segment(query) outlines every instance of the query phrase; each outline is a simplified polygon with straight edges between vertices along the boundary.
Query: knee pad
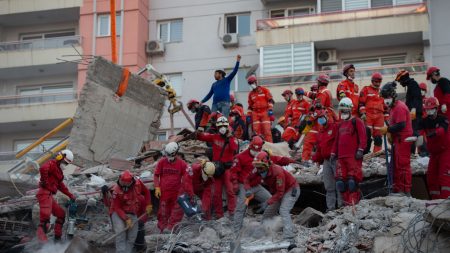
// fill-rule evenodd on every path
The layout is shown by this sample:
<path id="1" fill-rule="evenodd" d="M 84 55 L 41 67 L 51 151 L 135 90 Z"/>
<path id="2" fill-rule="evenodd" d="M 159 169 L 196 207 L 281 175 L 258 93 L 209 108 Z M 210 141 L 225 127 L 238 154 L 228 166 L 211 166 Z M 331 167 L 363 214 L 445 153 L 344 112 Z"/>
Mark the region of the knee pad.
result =
<path id="1" fill-rule="evenodd" d="M 358 188 L 358 184 L 353 178 L 349 178 L 347 182 L 348 188 L 350 192 L 356 192 Z"/>
<path id="2" fill-rule="evenodd" d="M 375 136 L 374 139 L 374 145 L 377 146 L 382 146 L 382 137 L 380 136 Z"/>
<path id="3" fill-rule="evenodd" d="M 340 193 L 341 191 L 341 193 L 346 191 L 346 186 L 343 180 L 342 179 L 338 179 L 336 182 L 336 188 Z"/>

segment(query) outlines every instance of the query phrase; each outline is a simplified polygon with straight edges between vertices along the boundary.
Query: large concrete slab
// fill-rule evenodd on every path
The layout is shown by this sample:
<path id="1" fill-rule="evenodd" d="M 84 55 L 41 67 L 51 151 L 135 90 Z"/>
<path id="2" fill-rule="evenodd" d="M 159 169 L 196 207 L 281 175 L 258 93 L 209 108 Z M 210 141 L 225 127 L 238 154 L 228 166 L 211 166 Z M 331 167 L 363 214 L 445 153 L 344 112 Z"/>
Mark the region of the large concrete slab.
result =
<path id="1" fill-rule="evenodd" d="M 78 103 L 78 107 L 74 117 L 74 123 L 69 140 L 69 148 L 75 153 L 75 164 L 82 166 L 94 166 L 107 161 L 112 157 L 123 159 L 137 154 L 144 141 L 153 140 L 159 127 L 165 100 L 165 92 L 148 81 L 134 74 L 130 76 L 127 92 L 120 100 L 115 99 L 114 95 L 121 80 L 122 68 L 98 56 L 89 67 L 85 84 L 81 92 Z"/>

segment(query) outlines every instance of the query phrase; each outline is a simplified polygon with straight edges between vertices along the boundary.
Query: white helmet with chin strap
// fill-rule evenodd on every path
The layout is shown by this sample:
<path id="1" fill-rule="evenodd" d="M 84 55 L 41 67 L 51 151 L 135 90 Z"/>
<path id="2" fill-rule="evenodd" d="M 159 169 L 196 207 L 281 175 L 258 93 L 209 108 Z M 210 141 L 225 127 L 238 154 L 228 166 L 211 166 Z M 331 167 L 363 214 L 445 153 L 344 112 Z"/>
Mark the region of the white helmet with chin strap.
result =
<path id="1" fill-rule="evenodd" d="M 171 161 L 173 161 L 179 150 L 179 145 L 175 142 L 171 142 L 166 145 L 165 144 L 164 151 L 163 151 L 165 156 Z"/>

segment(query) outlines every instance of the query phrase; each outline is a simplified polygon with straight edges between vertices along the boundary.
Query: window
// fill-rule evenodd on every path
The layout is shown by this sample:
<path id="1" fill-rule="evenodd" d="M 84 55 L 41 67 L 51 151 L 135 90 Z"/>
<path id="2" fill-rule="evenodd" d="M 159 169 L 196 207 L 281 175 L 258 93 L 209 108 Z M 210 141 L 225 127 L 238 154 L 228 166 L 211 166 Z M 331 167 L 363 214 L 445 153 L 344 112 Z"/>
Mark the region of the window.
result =
<path id="1" fill-rule="evenodd" d="M 364 59 L 344 60 L 343 65 L 350 64 L 354 64 L 356 68 L 364 68 L 377 67 L 386 65 L 390 65 L 403 64 L 406 62 L 406 55 L 395 55 L 391 56 L 387 56 L 368 58 Z"/>
<path id="2" fill-rule="evenodd" d="M 35 86 L 25 87 L 18 87 L 17 94 L 24 97 L 20 98 L 20 103 L 22 104 L 50 102 L 66 101 L 70 101 L 76 98 L 74 91 L 73 84 L 54 84 L 52 85 Z"/>
<path id="3" fill-rule="evenodd" d="M 321 12 L 328 12 L 341 11 L 342 9 L 342 0 L 321 0 Z"/>
<path id="4" fill-rule="evenodd" d="M 111 36 L 111 32 L 110 15 L 108 14 L 102 14 L 104 15 L 99 15 L 97 19 L 97 35 L 98 37 L 105 36 Z M 120 14 L 116 14 L 116 35 L 120 35 L 121 25 L 121 18 Z"/>
<path id="5" fill-rule="evenodd" d="M 271 46 L 264 47 L 260 49 L 260 53 L 261 71 L 263 76 L 277 75 L 298 73 L 302 73 L 313 72 L 314 60 L 313 43 L 302 43 L 298 44 L 290 44 Z"/>
<path id="6" fill-rule="evenodd" d="M 369 4 L 368 0 L 344 0 L 344 7 L 346 11 L 362 9 L 367 9 L 369 8 Z"/>
<path id="7" fill-rule="evenodd" d="M 371 0 L 371 7 L 373 8 L 377 7 L 392 6 L 393 4 L 393 0 Z"/>
<path id="8" fill-rule="evenodd" d="M 245 13 L 247 14 L 239 14 L 227 15 L 226 18 L 226 33 L 237 34 L 240 36 L 246 36 L 250 35 L 250 13 Z"/>
<path id="9" fill-rule="evenodd" d="M 180 20 L 174 20 L 170 21 L 158 22 L 158 40 L 162 41 L 163 42 L 180 42 L 182 41 L 183 33 L 183 22 L 180 18 Z"/>
<path id="10" fill-rule="evenodd" d="M 246 76 L 248 69 L 249 68 L 239 68 L 238 72 L 237 73 L 233 79 L 231 85 L 231 89 L 235 91 L 241 92 L 242 91 L 250 91 L 250 87 L 248 84 L 245 76 Z M 225 72 L 228 74 L 232 72 L 232 69 L 225 69 Z M 234 88 L 233 86 L 234 84 Z"/>
<path id="11" fill-rule="evenodd" d="M 29 152 L 41 153 L 46 151 L 53 147 L 55 145 L 63 139 L 59 139 L 58 138 L 54 139 L 46 140 L 36 147 Z M 17 151 L 15 152 L 20 151 L 27 147 L 31 144 L 35 142 L 37 139 L 33 140 L 18 140 L 14 141 L 14 150 Z"/>
<path id="12" fill-rule="evenodd" d="M 304 7 L 302 8 L 283 9 L 275 10 L 271 10 L 270 13 L 270 17 L 272 18 L 276 18 L 292 16 L 303 16 L 311 14 L 315 12 L 313 7 Z"/>
<path id="13" fill-rule="evenodd" d="M 347 64 L 352 64 L 354 65 L 356 69 L 363 68 L 377 67 L 381 66 L 378 58 L 375 58 L 371 59 L 361 59 L 350 61 L 346 61 L 344 62 L 344 66 Z"/>
<path id="14" fill-rule="evenodd" d="M 165 141 L 167 140 L 167 136 L 166 132 L 160 132 L 158 133 L 157 134 L 157 141 Z"/>
<path id="15" fill-rule="evenodd" d="M 182 74 L 180 73 L 175 73 L 173 74 L 166 74 L 166 76 L 169 81 L 174 89 L 176 93 L 177 98 L 178 97 L 182 96 L 182 91 L 183 81 Z"/>
<path id="16" fill-rule="evenodd" d="M 20 40 L 32 40 L 50 38 L 55 38 L 60 37 L 73 36 L 75 35 L 75 31 L 73 30 L 69 30 L 65 31 L 47 32 L 38 33 L 22 34 L 20 36 Z"/>
<path id="17" fill-rule="evenodd" d="M 422 0 L 394 0 L 394 2 L 396 5 L 400 5 L 411 4 L 420 3 L 424 1 Z"/>

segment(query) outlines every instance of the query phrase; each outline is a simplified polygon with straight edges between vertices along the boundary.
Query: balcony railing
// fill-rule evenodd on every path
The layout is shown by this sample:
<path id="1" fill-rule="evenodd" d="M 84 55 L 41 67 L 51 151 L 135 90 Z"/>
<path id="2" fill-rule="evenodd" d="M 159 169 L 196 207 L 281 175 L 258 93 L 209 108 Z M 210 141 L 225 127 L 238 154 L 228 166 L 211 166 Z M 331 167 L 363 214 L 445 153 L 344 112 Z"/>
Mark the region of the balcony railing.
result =
<path id="1" fill-rule="evenodd" d="M 10 151 L 6 152 L 0 152 L 0 161 L 9 161 L 16 160 L 15 156 L 17 152 L 15 151 Z M 33 151 L 28 153 L 27 152 L 27 156 L 31 158 L 31 159 L 35 159 L 39 157 L 43 152 L 39 151 Z"/>
<path id="2" fill-rule="evenodd" d="M 320 23 L 340 22 L 361 19 L 368 19 L 385 17 L 427 13 L 427 6 L 423 3 L 419 4 L 415 4 L 395 6 L 348 11 L 313 14 L 311 15 L 296 17 L 296 16 L 257 20 L 257 30 L 268 30 L 292 26 L 307 25 L 307 24 Z"/>
<path id="3" fill-rule="evenodd" d="M 72 47 L 72 45 L 81 45 L 81 37 L 78 35 L 74 36 L 68 36 L 52 38 L 41 39 L 31 40 L 27 40 L 11 42 L 0 42 L 0 51 L 14 51 L 21 50 L 42 49 L 59 48 L 68 47 Z"/>
<path id="4" fill-rule="evenodd" d="M 259 79 L 259 83 L 266 86 L 280 86 L 296 84 L 302 84 L 315 83 L 318 76 L 324 73 L 330 76 L 331 81 L 338 81 L 343 79 L 343 76 L 341 70 L 335 70 L 331 71 L 325 71 L 310 73 L 294 74 L 290 75 L 272 76 L 262 77 Z M 375 72 L 379 72 L 385 76 L 393 76 L 402 69 L 409 71 L 412 75 L 417 74 L 422 74 L 426 72 L 428 64 L 423 62 L 406 64 L 394 65 L 386 65 L 378 67 L 364 68 L 358 68 L 356 71 L 356 79 L 363 79 L 368 78 Z"/>
<path id="5" fill-rule="evenodd" d="M 28 95 L 10 96 L 6 96 L 0 97 L 0 107 L 5 106 L 30 105 L 31 104 L 52 103 L 73 101 L 77 99 L 77 92 L 67 92 L 65 93 L 42 94 L 36 95 Z"/>

